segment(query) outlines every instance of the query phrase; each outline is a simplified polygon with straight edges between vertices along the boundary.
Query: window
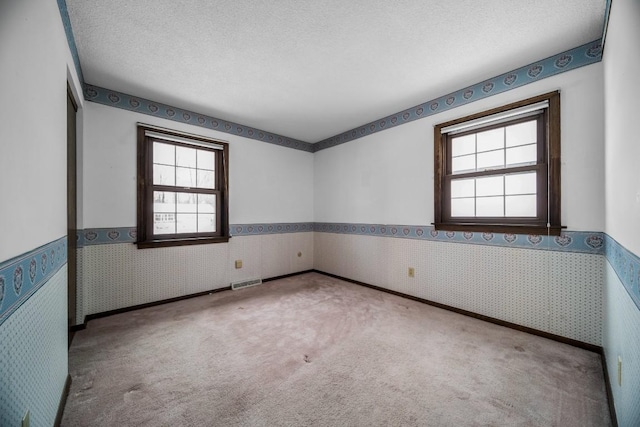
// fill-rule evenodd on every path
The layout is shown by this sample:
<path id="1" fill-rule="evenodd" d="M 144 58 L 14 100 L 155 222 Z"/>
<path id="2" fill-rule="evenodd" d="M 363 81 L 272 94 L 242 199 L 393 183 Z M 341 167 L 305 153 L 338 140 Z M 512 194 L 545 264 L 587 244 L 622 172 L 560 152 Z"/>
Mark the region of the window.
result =
<path id="1" fill-rule="evenodd" d="M 499 108 L 434 126 L 435 160 L 435 229 L 450 230 L 559 235 L 561 230 L 560 219 L 560 101 L 559 92 L 553 92 Z"/>
<path id="2" fill-rule="evenodd" d="M 137 243 L 139 248 L 222 242 L 228 242 L 228 144 L 204 137 L 181 133 L 151 126 L 138 124 L 138 206 Z"/>

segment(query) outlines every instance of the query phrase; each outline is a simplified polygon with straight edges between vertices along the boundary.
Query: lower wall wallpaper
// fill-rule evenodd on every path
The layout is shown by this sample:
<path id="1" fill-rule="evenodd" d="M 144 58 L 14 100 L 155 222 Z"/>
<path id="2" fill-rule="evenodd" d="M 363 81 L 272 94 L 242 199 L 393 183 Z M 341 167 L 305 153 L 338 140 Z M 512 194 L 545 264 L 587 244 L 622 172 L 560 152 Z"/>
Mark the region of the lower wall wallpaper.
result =
<path id="1" fill-rule="evenodd" d="M 607 260 L 605 264 L 605 289 L 604 302 L 606 314 L 603 327 L 603 346 L 606 357 L 608 373 L 619 426 L 640 426 L 640 311 L 631 297 L 613 265 Z M 621 381 L 618 383 L 618 357 L 621 362 Z"/>
<path id="2" fill-rule="evenodd" d="M 184 246 L 138 250 L 134 243 L 89 244 L 78 250 L 78 269 L 79 281 L 78 298 L 77 323 L 83 323 L 86 315 L 227 287 L 233 282 L 257 278 L 268 278 L 313 269 L 313 231 L 241 236 L 236 235 L 226 244 Z M 242 268 L 235 268 L 235 260 L 242 260 Z"/>
<path id="3" fill-rule="evenodd" d="M 396 239 L 374 236 L 328 233 L 316 233 L 314 240 L 315 268 L 322 271 L 513 323 L 595 345 L 601 345 L 603 274 L 603 256 L 596 254 L 517 248 L 407 239 Z M 414 268 L 414 277 L 409 277 L 408 268 Z"/>
<path id="4" fill-rule="evenodd" d="M 78 234 L 80 283 L 77 322 L 82 323 L 87 315 L 228 286 L 232 281 L 279 276 L 313 268 L 401 292 L 596 345 L 601 345 L 603 267 L 605 236 L 598 232 L 566 232 L 557 237 L 484 233 L 439 232 L 428 226 L 329 223 L 280 223 L 276 224 L 235 224 L 230 226 L 232 237 L 228 244 L 141 250 L 135 249 L 135 227 L 80 230 Z M 407 270 L 410 266 L 416 269 L 416 278 L 408 278 Z M 234 262 L 243 259 L 243 269 L 235 269 Z"/>
<path id="5" fill-rule="evenodd" d="M 67 316 L 66 309 L 67 267 L 64 263 L 60 269 L 40 286 L 38 291 L 16 309 L 0 327 L 0 426 L 20 426 L 22 418 L 28 409 L 30 413 L 31 426 L 52 426 L 54 422 L 67 377 Z"/>

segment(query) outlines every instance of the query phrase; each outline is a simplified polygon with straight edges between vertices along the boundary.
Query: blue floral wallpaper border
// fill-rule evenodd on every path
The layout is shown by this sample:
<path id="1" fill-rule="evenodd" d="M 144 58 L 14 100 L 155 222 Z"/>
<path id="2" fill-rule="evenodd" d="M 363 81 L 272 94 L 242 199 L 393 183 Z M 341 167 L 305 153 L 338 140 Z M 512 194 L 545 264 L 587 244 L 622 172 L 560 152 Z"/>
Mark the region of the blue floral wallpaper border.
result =
<path id="1" fill-rule="evenodd" d="M 78 77 L 80 81 L 81 85 L 84 85 L 84 78 L 81 67 L 79 57 L 71 23 L 66 2 L 65 0 L 57 0 L 57 2 L 62 22 L 64 27 L 65 33 L 70 51 Z"/>
<path id="2" fill-rule="evenodd" d="M 472 102 L 514 89 L 539 80 L 601 61 L 602 57 L 602 46 L 600 39 L 547 58 L 424 103 L 313 144 L 223 120 L 115 91 L 88 84 L 84 84 L 84 96 L 86 100 L 114 107 L 219 131 L 225 133 L 313 153 L 370 135 L 397 126 L 434 115 Z"/>
<path id="3" fill-rule="evenodd" d="M 285 147 L 309 152 L 313 152 L 313 144 L 232 122 L 201 114 L 134 96 L 88 84 L 84 84 L 84 96 L 86 100 L 109 106 L 158 117 L 165 119 L 197 126 L 268 143 Z"/>
<path id="4" fill-rule="evenodd" d="M 568 71 L 602 61 L 602 50 L 601 39 L 600 39 L 555 55 L 473 85 L 431 100 L 419 105 L 385 117 L 326 139 L 314 144 L 313 151 L 315 152 L 349 142 L 375 133 L 452 109 L 482 99 L 510 90 Z"/>
<path id="5" fill-rule="evenodd" d="M 78 230 L 76 236 L 78 247 L 107 244 L 127 243 L 131 243 L 135 242 L 137 235 L 137 227 L 115 227 L 113 228 L 95 228 Z M 230 225 L 230 232 L 231 236 L 260 235 L 305 232 L 309 232 L 314 231 L 314 222 L 300 222 L 298 223 L 266 223 L 244 224 L 236 224 Z"/>
<path id="6" fill-rule="evenodd" d="M 295 233 L 300 232 L 310 232 L 314 231 L 314 222 L 303 222 L 301 223 L 268 223 L 246 224 L 236 224 L 230 226 L 231 234 L 233 236 L 262 235 L 267 234 Z"/>
<path id="7" fill-rule="evenodd" d="M 76 231 L 76 239 L 77 247 L 81 248 L 85 246 L 106 244 L 127 243 L 132 243 L 136 241 L 137 235 L 137 227 L 114 227 L 112 228 L 101 228 L 81 229 Z"/>
<path id="8" fill-rule="evenodd" d="M 67 261 L 67 243 L 66 236 L 4 262 L 0 263 L 0 325 L 47 282 L 50 278 L 56 274 Z"/>
<path id="9" fill-rule="evenodd" d="M 433 241 L 519 248 L 596 254 L 603 255 L 605 240 L 602 232 L 567 231 L 558 236 L 512 234 L 481 232 L 440 231 L 431 226 L 421 226 L 374 224 L 328 223 L 315 223 L 315 232 L 364 235 L 425 240 Z"/>
<path id="10" fill-rule="evenodd" d="M 628 250 L 609 235 L 605 235 L 605 255 L 607 260 L 610 264 L 639 310 L 640 310 L 640 258 Z"/>
<path id="11" fill-rule="evenodd" d="M 309 232 L 313 231 L 320 232 L 377 236 L 396 238 L 401 238 L 508 247 L 549 250 L 598 254 L 604 254 L 605 239 L 603 233 L 599 232 L 567 231 L 556 237 L 537 235 L 467 232 L 453 232 L 437 231 L 431 226 L 420 226 L 352 223 L 299 222 L 295 223 L 270 223 L 236 224 L 230 225 L 231 236 L 241 236 Z M 78 230 L 77 235 L 77 241 L 78 247 L 97 245 L 135 242 L 137 231 L 135 227 L 118 227 L 114 228 L 97 228 Z"/>
<path id="12" fill-rule="evenodd" d="M 264 131 L 232 122 L 217 119 L 213 117 L 173 107 L 130 95 L 86 84 L 84 78 L 66 2 L 65 0 L 57 0 L 59 10 L 70 50 L 79 79 L 84 88 L 84 95 L 87 100 L 180 122 L 187 123 L 286 147 L 313 153 L 393 127 L 479 100 L 554 75 L 601 61 L 611 4 L 610 0 L 606 2 L 602 37 L 597 40 L 517 69 L 485 81 L 424 103 L 313 144 Z M 87 90 L 92 96 L 87 97 Z"/>

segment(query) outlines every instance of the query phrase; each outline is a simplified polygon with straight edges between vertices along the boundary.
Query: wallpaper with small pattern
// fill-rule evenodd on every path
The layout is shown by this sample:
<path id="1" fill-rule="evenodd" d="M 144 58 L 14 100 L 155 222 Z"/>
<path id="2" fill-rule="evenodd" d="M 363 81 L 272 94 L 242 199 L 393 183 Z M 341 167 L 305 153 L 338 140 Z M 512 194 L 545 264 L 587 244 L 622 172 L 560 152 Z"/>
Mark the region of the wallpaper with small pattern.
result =
<path id="1" fill-rule="evenodd" d="M 603 329 L 603 346 L 606 358 L 608 372 L 618 420 L 618 426 L 640 426 L 640 311 L 629 293 L 628 289 L 622 282 L 618 273 L 608 258 L 605 264 L 605 273 L 606 277 L 604 301 L 606 313 Z M 617 372 L 618 368 L 618 357 L 622 358 L 622 385 L 618 384 Z"/>
<path id="2" fill-rule="evenodd" d="M 25 412 L 29 409 L 31 426 L 53 426 L 68 372 L 67 363 L 67 321 L 66 306 L 67 270 L 65 264 L 39 288 L 38 292 L 34 294 L 11 314 L 0 327 L 0 426 L 20 426 Z"/>
<path id="3" fill-rule="evenodd" d="M 430 241 L 349 234 L 321 233 L 314 234 L 315 269 L 502 320 L 596 345 L 601 345 L 603 312 L 602 305 L 604 256 L 598 254 L 580 253 L 455 243 L 443 241 Z M 415 278 L 408 277 L 408 267 L 415 268 Z"/>

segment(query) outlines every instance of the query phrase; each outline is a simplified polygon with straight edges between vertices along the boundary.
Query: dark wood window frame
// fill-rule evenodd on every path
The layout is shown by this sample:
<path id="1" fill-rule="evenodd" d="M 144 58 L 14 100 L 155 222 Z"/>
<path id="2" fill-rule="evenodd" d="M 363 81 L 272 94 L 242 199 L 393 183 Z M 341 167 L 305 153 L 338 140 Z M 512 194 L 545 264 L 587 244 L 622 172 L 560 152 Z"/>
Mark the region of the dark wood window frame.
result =
<path id="1" fill-rule="evenodd" d="M 138 123 L 137 131 L 137 248 L 147 248 L 228 242 L 229 238 L 228 207 L 228 194 L 229 170 L 228 166 L 229 152 L 228 143 L 210 138 Z M 200 194 L 216 194 L 216 232 L 211 232 L 153 235 L 153 191 L 170 191 Z M 186 146 L 204 150 L 215 150 L 207 146 L 216 147 L 215 184 L 215 189 L 192 188 L 190 187 L 153 185 L 153 145 L 154 141 L 180 146 Z M 148 133 L 163 135 L 166 139 L 150 137 Z"/>
<path id="2" fill-rule="evenodd" d="M 560 235 L 562 228 L 561 224 L 560 137 L 560 93 L 556 91 L 436 125 L 434 131 L 434 226 L 436 230 L 494 232 L 499 233 Z M 501 115 L 506 112 L 548 101 L 548 106 L 539 114 L 538 135 L 544 137 L 542 141 L 538 138 L 537 155 L 537 163 L 533 165 L 457 174 L 456 178 L 469 178 L 530 171 L 536 171 L 537 191 L 537 217 L 451 217 L 451 204 L 450 183 L 453 175 L 451 171 L 451 135 L 442 132 L 443 129 L 492 116 Z M 491 124 L 481 127 L 477 126 L 467 133 L 475 133 L 532 119 L 531 116 L 521 120 L 517 116 L 511 121 L 502 121 L 498 124 Z M 465 136 L 463 131 L 455 136 Z"/>

